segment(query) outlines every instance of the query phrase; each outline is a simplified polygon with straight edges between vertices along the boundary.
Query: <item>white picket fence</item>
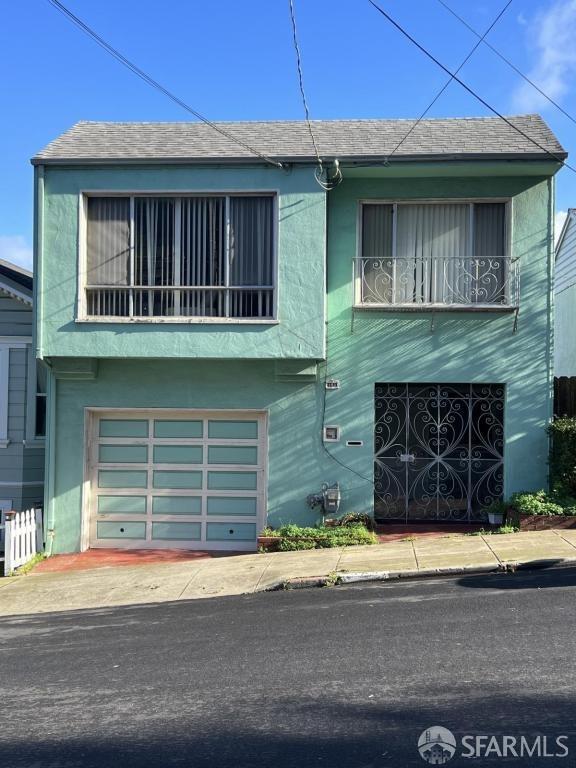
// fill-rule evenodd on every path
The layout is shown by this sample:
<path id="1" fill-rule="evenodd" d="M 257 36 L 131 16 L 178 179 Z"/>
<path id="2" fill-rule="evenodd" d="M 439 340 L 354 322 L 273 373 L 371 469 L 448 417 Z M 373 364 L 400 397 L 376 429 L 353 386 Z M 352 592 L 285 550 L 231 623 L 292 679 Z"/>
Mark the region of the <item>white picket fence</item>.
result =
<path id="1" fill-rule="evenodd" d="M 38 553 L 43 551 L 43 539 L 42 508 L 33 508 L 19 512 L 9 511 L 0 511 L 0 560 L 4 561 L 4 575 L 9 575 L 17 568 L 27 563 Z"/>

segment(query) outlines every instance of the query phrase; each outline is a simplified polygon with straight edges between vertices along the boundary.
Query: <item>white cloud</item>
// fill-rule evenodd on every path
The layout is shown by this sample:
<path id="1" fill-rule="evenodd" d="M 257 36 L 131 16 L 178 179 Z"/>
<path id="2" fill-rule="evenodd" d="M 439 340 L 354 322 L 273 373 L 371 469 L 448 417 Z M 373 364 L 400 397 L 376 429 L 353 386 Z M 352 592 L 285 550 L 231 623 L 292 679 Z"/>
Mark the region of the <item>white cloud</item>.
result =
<path id="1" fill-rule="evenodd" d="M 576 38 L 576 0 L 558 0 L 547 9 L 532 18 L 526 28 L 529 42 L 535 50 L 537 58 L 536 63 L 528 74 L 530 78 L 555 101 L 561 100 L 572 87 L 576 79 L 576 46 L 574 42 Z M 514 109 L 523 112 L 530 112 L 540 110 L 550 106 L 548 101 L 527 82 L 522 82 L 512 95 Z"/>
<path id="2" fill-rule="evenodd" d="M 557 242 L 563 226 L 567 216 L 567 211 L 558 211 L 555 213 L 554 224 L 554 239 L 555 243 Z"/>
<path id="3" fill-rule="evenodd" d="M 31 247 L 24 236 L 20 235 L 0 235 L 0 258 L 25 268 L 31 271 L 33 263 L 33 252 Z"/>
<path id="4" fill-rule="evenodd" d="M 528 21 L 526 17 L 523 12 L 520 12 L 517 16 L 517 20 L 518 24 L 522 26 L 526 26 L 528 23 Z"/>

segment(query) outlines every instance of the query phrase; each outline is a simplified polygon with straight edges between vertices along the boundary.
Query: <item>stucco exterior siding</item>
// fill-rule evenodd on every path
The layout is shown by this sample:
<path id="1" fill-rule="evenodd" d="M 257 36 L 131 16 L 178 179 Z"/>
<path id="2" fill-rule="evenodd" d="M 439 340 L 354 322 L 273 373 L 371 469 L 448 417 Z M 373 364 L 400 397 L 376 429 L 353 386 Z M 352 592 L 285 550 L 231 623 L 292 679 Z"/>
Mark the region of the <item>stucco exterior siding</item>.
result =
<path id="1" fill-rule="evenodd" d="M 347 180 L 329 195 L 327 337 L 327 361 L 319 364 L 317 381 L 281 381 L 275 360 L 99 359 L 91 369 L 85 360 L 53 359 L 54 370 L 82 368 L 95 378 L 79 380 L 60 378 L 52 382 L 55 418 L 52 435 L 53 490 L 48 493 L 55 521 L 54 552 L 72 551 L 80 547 L 85 450 L 85 416 L 87 408 L 257 409 L 268 412 L 268 522 L 275 527 L 284 522 L 315 523 L 320 517 L 306 505 L 306 495 L 319 491 L 323 482 L 342 484 L 342 512 L 373 510 L 374 385 L 378 382 L 492 383 L 505 384 L 505 492 L 544 487 L 547 481 L 547 441 L 545 428 L 551 413 L 550 315 L 551 231 L 550 181 L 536 178 L 465 179 L 387 180 Z M 356 255 L 358 200 L 374 198 L 433 198 L 511 198 L 513 255 L 521 259 L 521 307 L 516 328 L 513 313 L 436 313 L 433 328 L 431 313 L 400 314 L 353 311 L 352 258 Z M 325 423 L 341 426 L 341 441 L 327 447 L 349 470 L 330 458 L 321 441 L 323 398 L 327 398 Z M 325 392 L 324 376 L 340 379 L 342 389 Z M 347 447 L 346 440 L 363 441 L 360 447 Z M 140 329 L 140 345 L 148 335 L 146 329 Z M 76 345 L 63 333 L 62 344 Z M 198 328 L 193 326 L 186 331 L 193 336 Z"/>
<path id="2" fill-rule="evenodd" d="M 326 423 L 342 423 L 343 441 L 330 447 L 336 456 L 361 474 L 370 476 L 373 450 L 374 386 L 375 382 L 494 383 L 506 385 L 505 428 L 505 495 L 517 490 L 547 486 L 547 438 L 544 429 L 551 414 L 550 317 L 551 281 L 550 182 L 546 179 L 497 179 L 435 180 L 355 181 L 342 185 L 331 194 L 329 214 L 328 351 L 328 376 L 341 380 L 342 390 L 328 393 Z M 520 310 L 516 332 L 513 314 L 465 313 L 406 313 L 351 311 L 353 288 L 349 263 L 357 248 L 358 200 L 370 199 L 458 198 L 512 197 L 512 255 L 521 258 Z M 351 506 L 363 509 L 370 507 L 372 490 L 368 482 L 350 495 Z M 346 439 L 364 440 L 364 447 L 351 449 L 345 446 Z M 349 472 L 348 483 L 362 484 Z"/>
<path id="3" fill-rule="evenodd" d="M 321 359 L 325 352 L 325 196 L 308 169 L 296 168 L 287 171 L 266 167 L 242 168 L 168 167 L 93 169 L 70 170 L 50 167 L 45 170 L 42 254 L 37 286 L 39 313 L 39 355 L 46 356 L 137 358 L 143 356 L 155 358 Z M 277 322 L 212 322 L 208 323 L 132 322 L 110 323 L 76 322 L 77 310 L 80 200 L 82 193 L 96 190 L 110 192 L 216 193 L 233 192 L 273 192 L 277 194 L 278 217 L 277 230 Z"/>
<path id="4" fill-rule="evenodd" d="M 61 379 L 52 382 L 55 404 L 56 421 L 52 430 L 54 469 L 54 509 L 55 521 L 54 552 L 74 551 L 80 547 L 83 476 L 86 453 L 85 438 L 86 408 L 160 408 L 224 410 L 256 410 L 268 412 L 268 520 L 276 525 L 291 521 L 303 523 L 317 520 L 317 514 L 306 506 L 306 495 L 319 490 L 322 480 L 329 479 L 319 436 L 321 429 L 321 388 L 315 383 L 279 382 L 273 361 L 167 361 L 149 360 L 120 361 L 100 360 L 96 379 L 73 381 Z"/>

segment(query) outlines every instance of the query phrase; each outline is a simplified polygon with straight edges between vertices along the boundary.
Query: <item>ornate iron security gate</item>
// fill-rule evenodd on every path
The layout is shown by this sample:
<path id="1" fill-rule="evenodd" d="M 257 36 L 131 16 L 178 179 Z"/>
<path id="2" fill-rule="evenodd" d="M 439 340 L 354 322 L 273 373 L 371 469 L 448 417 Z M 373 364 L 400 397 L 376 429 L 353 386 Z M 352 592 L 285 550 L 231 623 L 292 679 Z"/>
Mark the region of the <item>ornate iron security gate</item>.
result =
<path id="1" fill-rule="evenodd" d="M 501 499 L 503 493 L 504 385 L 494 384 L 375 384 L 375 429 L 374 506 L 376 519 L 473 521 L 486 519 L 485 509 L 493 500 Z"/>

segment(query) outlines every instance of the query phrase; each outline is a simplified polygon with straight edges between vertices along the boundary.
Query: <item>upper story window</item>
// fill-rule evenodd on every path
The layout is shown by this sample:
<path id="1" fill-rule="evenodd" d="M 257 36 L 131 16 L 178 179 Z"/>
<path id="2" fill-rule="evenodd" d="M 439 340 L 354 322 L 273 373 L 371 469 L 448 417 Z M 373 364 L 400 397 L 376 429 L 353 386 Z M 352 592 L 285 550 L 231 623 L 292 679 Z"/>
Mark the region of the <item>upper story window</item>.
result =
<path id="1" fill-rule="evenodd" d="M 492 308 L 516 306 L 518 299 L 518 262 L 508 255 L 507 202 L 420 203 L 364 203 L 361 207 L 361 254 L 355 261 L 356 305 L 389 308 L 413 308 L 421 306 Z"/>
<path id="2" fill-rule="evenodd" d="M 86 197 L 86 264 L 84 292 L 86 318 L 195 318 L 273 319 L 274 315 L 274 197 L 270 195 L 242 195 L 159 197 L 134 196 Z"/>

